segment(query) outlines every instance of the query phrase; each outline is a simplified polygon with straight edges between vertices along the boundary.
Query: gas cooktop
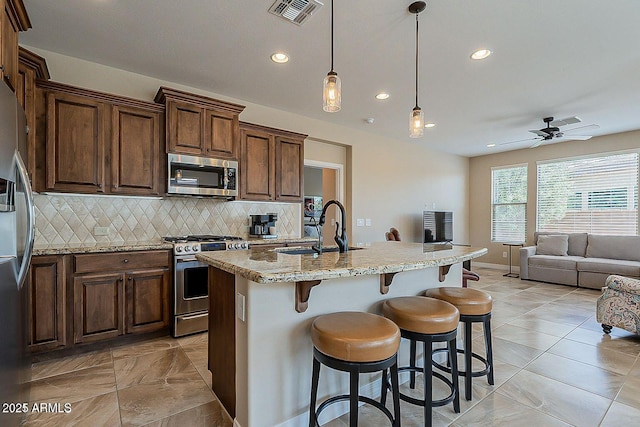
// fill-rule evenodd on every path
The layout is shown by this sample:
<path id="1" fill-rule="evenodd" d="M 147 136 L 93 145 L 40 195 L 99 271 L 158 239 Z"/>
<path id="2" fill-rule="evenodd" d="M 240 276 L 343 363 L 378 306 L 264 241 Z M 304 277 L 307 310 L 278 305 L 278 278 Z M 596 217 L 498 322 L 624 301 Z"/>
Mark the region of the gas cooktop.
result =
<path id="1" fill-rule="evenodd" d="M 171 236 L 163 237 L 163 240 L 169 242 L 174 243 L 197 242 L 206 242 L 229 241 L 236 241 L 243 240 L 242 238 L 234 236 L 220 235 L 190 235 L 186 236 Z"/>

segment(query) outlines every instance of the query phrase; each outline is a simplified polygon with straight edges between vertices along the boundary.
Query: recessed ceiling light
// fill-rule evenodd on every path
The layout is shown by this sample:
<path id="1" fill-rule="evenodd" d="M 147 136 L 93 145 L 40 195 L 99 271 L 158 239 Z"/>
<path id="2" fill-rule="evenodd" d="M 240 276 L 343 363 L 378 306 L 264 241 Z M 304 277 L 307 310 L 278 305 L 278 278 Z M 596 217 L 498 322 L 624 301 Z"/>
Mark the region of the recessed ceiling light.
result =
<path id="1" fill-rule="evenodd" d="M 388 99 L 390 95 L 387 93 L 382 92 L 375 95 L 375 98 L 379 100 L 383 100 Z"/>
<path id="2" fill-rule="evenodd" d="M 281 63 L 285 63 L 289 61 L 289 58 L 287 54 L 280 52 L 276 52 L 271 55 L 271 59 L 273 62 L 281 64 Z"/>
<path id="3" fill-rule="evenodd" d="M 495 143 L 491 143 L 486 145 L 488 148 L 495 147 L 496 145 Z"/>
<path id="4" fill-rule="evenodd" d="M 492 54 L 492 51 L 488 49 L 481 49 L 476 51 L 471 54 L 471 59 L 476 60 L 481 60 L 486 58 Z"/>
<path id="5" fill-rule="evenodd" d="M 425 126 L 425 128 L 431 128 L 435 127 L 435 123 L 426 123 Z"/>

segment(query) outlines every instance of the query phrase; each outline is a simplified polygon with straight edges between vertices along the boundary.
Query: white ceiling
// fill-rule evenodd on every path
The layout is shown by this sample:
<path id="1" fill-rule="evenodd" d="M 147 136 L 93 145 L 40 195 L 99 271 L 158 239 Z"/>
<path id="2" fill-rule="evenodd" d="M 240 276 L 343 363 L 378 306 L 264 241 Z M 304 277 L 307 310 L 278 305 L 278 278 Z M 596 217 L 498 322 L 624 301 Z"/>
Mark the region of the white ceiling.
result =
<path id="1" fill-rule="evenodd" d="M 333 114 L 322 112 L 321 82 L 330 68 L 330 0 L 301 27 L 267 13 L 274 0 L 55 0 L 24 0 L 34 28 L 20 35 L 20 43 L 299 114 L 460 155 L 473 156 L 529 146 L 531 141 L 488 149 L 485 145 L 534 137 L 528 130 L 543 128 L 542 116 L 579 116 L 584 122 L 564 129 L 595 123 L 600 125 L 594 136 L 640 129 L 640 24 L 640 0 L 436 0 L 427 2 L 427 9 L 420 16 L 420 102 L 427 121 L 438 124 L 418 140 L 408 139 L 408 118 L 414 103 L 414 64 L 415 17 L 406 10 L 411 1 L 385 0 L 335 0 L 335 69 L 342 81 L 342 111 Z M 471 61 L 468 56 L 477 48 L 490 48 L 495 54 L 483 61 Z M 272 64 L 269 55 L 281 49 L 292 57 L 287 65 Z M 392 95 L 387 101 L 378 101 L 373 96 L 382 90 Z M 376 118 L 372 125 L 365 122 L 368 117 Z"/>

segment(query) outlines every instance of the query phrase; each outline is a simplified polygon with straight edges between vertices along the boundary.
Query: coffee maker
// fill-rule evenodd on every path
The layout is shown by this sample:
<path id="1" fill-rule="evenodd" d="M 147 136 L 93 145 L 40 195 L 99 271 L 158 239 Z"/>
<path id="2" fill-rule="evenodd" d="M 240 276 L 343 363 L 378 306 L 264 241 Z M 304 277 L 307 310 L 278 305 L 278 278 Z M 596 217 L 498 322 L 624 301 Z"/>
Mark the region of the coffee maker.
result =
<path id="1" fill-rule="evenodd" d="M 269 214 L 250 215 L 250 219 L 251 221 L 249 234 L 252 236 L 266 238 L 277 238 L 275 226 L 277 219 L 277 213 L 267 213 Z"/>

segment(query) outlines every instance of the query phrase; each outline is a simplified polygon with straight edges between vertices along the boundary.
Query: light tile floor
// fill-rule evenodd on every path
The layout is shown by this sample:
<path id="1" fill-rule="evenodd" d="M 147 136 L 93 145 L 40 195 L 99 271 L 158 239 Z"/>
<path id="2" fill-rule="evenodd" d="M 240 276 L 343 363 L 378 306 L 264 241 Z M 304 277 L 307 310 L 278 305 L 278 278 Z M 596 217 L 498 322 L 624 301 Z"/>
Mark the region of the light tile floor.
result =
<path id="1" fill-rule="evenodd" d="M 474 378 L 472 402 L 461 399 L 461 414 L 455 414 L 450 405 L 434 409 L 434 426 L 621 426 L 640 425 L 640 337 L 615 328 L 610 336 L 604 334 L 595 320 L 595 301 L 600 291 L 525 281 L 503 277 L 503 271 L 475 268 L 482 278 L 479 282 L 469 282 L 471 287 L 488 291 L 494 298 L 492 322 L 496 385 L 490 387 L 484 378 Z M 25 422 L 26 426 L 202 426 L 231 427 L 232 423 L 210 389 L 211 379 L 207 367 L 207 335 L 200 334 L 178 339 L 168 337 L 34 364 L 32 370 L 31 402 L 71 403 L 71 413 L 30 413 Z M 401 402 L 402 425 L 408 427 L 423 426 L 423 409 Z M 360 410 L 361 426 L 385 426 L 389 423 L 374 409 L 364 406 Z M 474 329 L 474 348 L 483 353 L 482 328 L 478 325 Z M 348 426 L 347 415 L 324 424 L 331 427 Z M 434 392 L 436 398 L 445 392 L 436 380 Z"/>

